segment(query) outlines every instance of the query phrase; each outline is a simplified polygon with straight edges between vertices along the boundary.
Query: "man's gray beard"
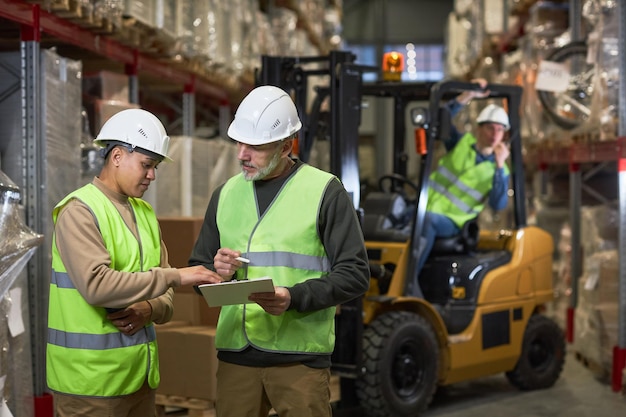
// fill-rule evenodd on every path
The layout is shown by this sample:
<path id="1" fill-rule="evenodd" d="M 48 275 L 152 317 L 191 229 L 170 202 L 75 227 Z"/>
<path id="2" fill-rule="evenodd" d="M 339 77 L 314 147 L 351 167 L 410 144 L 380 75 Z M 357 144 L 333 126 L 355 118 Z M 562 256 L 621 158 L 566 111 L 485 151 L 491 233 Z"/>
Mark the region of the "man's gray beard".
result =
<path id="1" fill-rule="evenodd" d="M 257 173 L 252 175 L 248 174 L 242 170 L 244 177 L 247 181 L 253 181 L 262 180 L 266 177 L 273 172 L 280 162 L 281 158 L 280 157 L 280 148 L 274 154 L 268 165 L 264 168 L 259 169 Z"/>

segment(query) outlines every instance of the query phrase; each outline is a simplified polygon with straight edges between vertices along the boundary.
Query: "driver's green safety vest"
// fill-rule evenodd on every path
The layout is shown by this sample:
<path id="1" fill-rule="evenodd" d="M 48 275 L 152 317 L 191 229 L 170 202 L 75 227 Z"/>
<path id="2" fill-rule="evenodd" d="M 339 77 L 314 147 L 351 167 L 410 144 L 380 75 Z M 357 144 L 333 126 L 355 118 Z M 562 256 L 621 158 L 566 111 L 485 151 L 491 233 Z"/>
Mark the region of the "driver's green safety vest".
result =
<path id="1" fill-rule="evenodd" d="M 55 236 L 53 234 L 52 251 L 52 273 L 49 299 L 47 357 L 47 383 L 51 390 L 67 394 L 98 397 L 112 397 L 131 394 L 139 390 L 147 378 L 150 388 L 157 388 L 160 382 L 158 357 L 154 325 L 150 323 L 132 336 L 120 332 L 106 317 L 107 313 L 104 307 L 91 305 L 83 298 L 70 279 L 56 246 Z M 129 198 L 129 203 L 134 211 L 139 235 L 139 241 L 132 233 L 112 202 L 92 184 L 88 184 L 69 195 L 53 209 L 53 220 L 55 224 L 62 208 L 72 199 L 78 199 L 88 206 L 94 216 L 111 260 L 110 269 L 128 272 L 145 271 L 160 264 L 161 251 L 159 226 L 155 215 L 150 205 L 141 199 Z M 83 253 L 76 253 L 69 256 L 90 256 Z"/>
<path id="2" fill-rule="evenodd" d="M 476 152 L 473 146 L 476 142 L 476 138 L 470 133 L 466 133 L 459 141 L 455 147 L 439 160 L 438 167 L 430 176 L 427 210 L 436 213 L 449 217 L 460 228 L 469 220 L 478 216 L 483 209 L 489 192 L 491 190 L 496 169 L 495 162 L 486 161 L 476 164 Z M 508 169 L 505 165 L 504 170 L 508 174 Z"/>
<path id="3" fill-rule="evenodd" d="M 255 279 L 267 276 L 271 277 L 275 286 L 291 287 L 306 280 L 319 279 L 330 272 L 330 263 L 318 233 L 319 212 L 324 193 L 329 183 L 336 178 L 330 174 L 308 165 L 302 165 L 287 181 L 263 215 L 259 217 L 253 181 L 246 181 L 242 174 L 231 178 L 221 189 L 216 217 L 222 246 L 239 251 L 251 261 L 234 275 L 236 279 Z M 317 311 L 301 312 L 291 309 L 278 316 L 268 314 L 256 303 L 222 306 L 216 332 L 216 346 L 218 350 L 239 351 L 251 345 L 263 351 L 289 353 L 330 354 L 334 349 L 335 333 L 334 322 L 335 306 Z"/>

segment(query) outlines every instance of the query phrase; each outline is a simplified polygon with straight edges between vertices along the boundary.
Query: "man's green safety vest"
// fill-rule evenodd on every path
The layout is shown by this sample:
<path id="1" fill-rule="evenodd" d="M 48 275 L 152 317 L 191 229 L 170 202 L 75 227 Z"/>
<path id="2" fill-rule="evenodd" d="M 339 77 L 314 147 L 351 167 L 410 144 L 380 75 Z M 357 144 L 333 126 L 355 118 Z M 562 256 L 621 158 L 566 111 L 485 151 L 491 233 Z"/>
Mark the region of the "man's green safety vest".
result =
<path id="1" fill-rule="evenodd" d="M 152 323 L 132 336 L 120 332 L 107 318 L 105 308 L 88 304 L 73 284 L 59 255 L 53 235 L 52 252 L 52 272 L 49 303 L 47 356 L 47 382 L 50 389 L 62 393 L 87 396 L 110 397 L 130 394 L 139 390 L 147 377 L 150 388 L 157 388 L 160 380 L 155 328 Z M 139 233 L 139 241 L 132 233 L 111 201 L 91 183 L 69 195 L 53 209 L 53 220 L 56 224 L 58 213 L 72 199 L 78 199 L 88 206 L 93 214 L 111 259 L 110 269 L 129 272 L 145 271 L 160 265 L 160 234 L 157 220 L 151 207 L 142 199 L 128 198 L 134 212 Z M 72 256 L 90 256 L 84 253 L 77 253 Z"/>
<path id="2" fill-rule="evenodd" d="M 231 178 L 221 190 L 216 216 L 222 246 L 240 251 L 250 262 L 236 273 L 236 279 L 255 279 L 266 276 L 272 277 L 275 286 L 289 287 L 310 279 L 317 279 L 329 273 L 330 265 L 317 228 L 322 199 L 327 186 L 336 177 L 308 165 L 302 165 L 288 180 L 262 216 L 260 217 L 252 181 L 246 181 L 242 174 Z M 222 307 L 216 333 L 216 347 L 221 350 L 239 351 L 250 345 L 265 351 L 292 353 L 329 354 L 334 349 L 335 334 L 334 323 L 335 307 L 317 311 L 303 312 L 289 310 L 278 316 L 268 314 L 256 303 Z"/>
<path id="3" fill-rule="evenodd" d="M 436 213 L 444 215 L 452 219 L 460 229 L 465 222 L 478 216 L 483 209 L 489 192 L 492 186 L 496 168 L 496 163 L 487 161 L 476 164 L 476 151 L 473 146 L 476 142 L 476 138 L 467 132 L 459 141 L 454 148 L 439 160 L 438 167 L 430 176 L 428 201 L 427 210 Z M 505 165 L 504 170 L 508 175 L 508 169 Z"/>

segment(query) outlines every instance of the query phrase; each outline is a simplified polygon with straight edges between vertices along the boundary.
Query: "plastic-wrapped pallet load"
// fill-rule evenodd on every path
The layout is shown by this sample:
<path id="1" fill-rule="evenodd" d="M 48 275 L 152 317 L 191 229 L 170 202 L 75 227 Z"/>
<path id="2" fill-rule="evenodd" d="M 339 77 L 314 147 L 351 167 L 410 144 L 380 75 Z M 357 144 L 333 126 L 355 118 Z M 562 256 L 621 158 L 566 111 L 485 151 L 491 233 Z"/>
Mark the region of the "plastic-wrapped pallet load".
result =
<path id="1" fill-rule="evenodd" d="M 180 27 L 182 19 L 182 2 L 175 0 L 156 0 L 155 5 L 155 26 L 165 35 L 173 39 L 177 38 L 181 29 Z"/>
<path id="2" fill-rule="evenodd" d="M 149 27 L 156 27 L 156 23 L 155 0 L 125 0 L 123 4 L 123 14 L 126 18 L 133 19 Z"/>
<path id="3" fill-rule="evenodd" d="M 209 29 L 209 22 L 213 22 L 216 18 L 211 5 L 216 0 L 210 0 L 205 2 L 201 2 L 189 0 L 183 0 L 181 5 L 182 15 L 178 41 L 180 42 L 181 54 L 187 58 L 206 57 L 214 57 L 211 53 L 210 45 L 213 41 L 213 36 Z"/>
<path id="4" fill-rule="evenodd" d="M 151 187 L 156 187 L 151 197 L 146 196 L 146 200 L 152 204 L 158 217 L 177 217 L 182 216 L 203 217 L 213 191 L 230 177 L 240 172 L 239 164 L 236 154 L 236 145 L 231 141 L 224 140 L 220 138 L 209 139 L 181 136 L 171 138 L 169 154 L 173 162 L 160 164 L 155 182 Z"/>
<path id="5" fill-rule="evenodd" d="M 22 222 L 19 212 L 19 204 L 21 196 L 19 188 L 0 170 L 0 234 L 2 238 L 0 242 L 0 296 L 4 297 L 15 281 L 19 273 L 31 257 L 35 249 L 43 241 L 43 236 L 34 232 Z"/>
<path id="6" fill-rule="evenodd" d="M 21 196 L 19 188 L 0 170 L 0 243 L 0 347 L 2 352 L 0 358 L 0 378 L 4 380 L 0 392 L 0 415 L 9 415 L 24 416 L 33 415 L 31 368 L 30 336 L 28 331 L 29 325 L 25 321 L 28 317 L 28 285 L 22 273 L 25 266 L 43 240 L 43 236 L 36 233 L 23 223 L 19 205 Z"/>
<path id="7" fill-rule="evenodd" d="M 619 211 L 616 204 L 604 204 L 593 206 L 584 206 L 581 215 L 581 239 L 584 255 L 583 274 L 578 284 L 578 301 L 575 313 L 574 334 L 574 350 L 593 372 L 596 377 L 607 382 L 612 369 L 613 347 L 617 345 L 618 323 L 619 266 L 618 235 Z"/>
<path id="8" fill-rule="evenodd" d="M 617 345 L 618 323 L 618 262 L 619 256 L 617 250 L 599 251 L 586 258 L 585 270 L 583 276 L 579 282 L 579 297 L 575 315 L 574 331 L 575 331 L 573 349 L 587 365 L 598 379 L 608 383 L 612 367 L 613 347 Z"/>
<path id="9" fill-rule="evenodd" d="M 37 123 L 41 125 L 41 131 L 35 142 L 28 144 L 41 153 L 41 164 L 37 166 L 37 194 L 34 201 L 29 199 L 29 207 L 42 215 L 36 219 L 38 232 L 43 234 L 41 246 L 33 255 L 32 265 L 45 265 L 51 259 L 52 208 L 62 197 L 77 187 L 81 177 L 81 89 L 82 64 L 62 57 L 50 50 L 41 50 L 39 69 L 40 95 L 35 97 Z M 30 353 L 45 344 L 45 334 L 30 334 L 31 325 L 26 322 L 31 316 L 28 311 L 30 286 L 26 284 L 26 271 L 16 281 L 0 300 L 0 329 L 6 330 L 0 335 L 0 369 L 6 377 L 3 395 L 15 417 L 33 416 L 33 371 L 39 369 L 33 361 L 41 357 L 38 350 Z M 0 91 L 4 91 L 4 98 L 0 103 L 0 147 L 2 171 L 24 191 L 25 172 L 31 175 L 32 167 L 27 166 L 22 151 L 25 143 L 21 129 L 23 97 L 20 88 L 21 61 L 19 52 L 0 53 Z M 44 289 L 50 278 L 50 268 L 39 268 L 36 282 L 29 282 Z M 43 295 L 34 301 L 38 306 L 45 308 L 46 299 Z M 0 230 L 0 244 L 6 244 L 4 228 Z M 16 225 L 14 221 L 1 226 Z M 31 338 L 35 343 L 31 347 Z"/>
<path id="10" fill-rule="evenodd" d="M 63 197 L 81 185 L 81 169 L 82 157 L 81 152 L 82 118 L 81 114 L 82 84 L 82 62 L 62 57 L 52 50 L 42 50 L 40 58 L 41 96 L 37 98 L 40 105 L 39 113 L 42 130 L 38 144 L 43 154 L 44 166 L 38 167 L 41 177 L 40 184 L 43 188 L 42 199 L 38 202 L 42 207 L 41 231 L 46 237 L 42 250 L 47 259 L 51 260 L 52 209 Z M 23 140 L 20 129 L 22 116 L 20 90 L 18 89 L 0 102 L 0 149 L 2 149 L 2 169 L 9 177 L 14 178 L 19 188 L 25 185 L 20 183 L 26 170 L 25 161 L 22 155 Z M 20 65 L 20 53 L 9 52 L 0 54 L 0 91 L 5 91 L 10 84 L 19 83 Z M 17 74 L 16 78 L 12 80 L 12 74 Z M 49 279 L 47 274 L 42 280 Z"/>

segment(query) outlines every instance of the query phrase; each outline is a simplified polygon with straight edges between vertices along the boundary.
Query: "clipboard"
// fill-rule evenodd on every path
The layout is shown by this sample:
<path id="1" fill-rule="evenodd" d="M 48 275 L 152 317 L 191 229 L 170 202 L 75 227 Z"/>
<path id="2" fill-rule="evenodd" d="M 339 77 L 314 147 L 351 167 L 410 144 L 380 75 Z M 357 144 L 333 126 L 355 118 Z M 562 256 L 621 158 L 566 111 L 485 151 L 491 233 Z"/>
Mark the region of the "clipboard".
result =
<path id="1" fill-rule="evenodd" d="M 199 285 L 198 287 L 206 301 L 208 305 L 212 307 L 216 306 L 253 303 L 247 299 L 251 293 L 266 292 L 274 292 L 274 287 L 272 278 L 268 277 L 263 277 L 258 279 L 246 280 L 236 280 L 213 284 L 207 284 Z"/>

